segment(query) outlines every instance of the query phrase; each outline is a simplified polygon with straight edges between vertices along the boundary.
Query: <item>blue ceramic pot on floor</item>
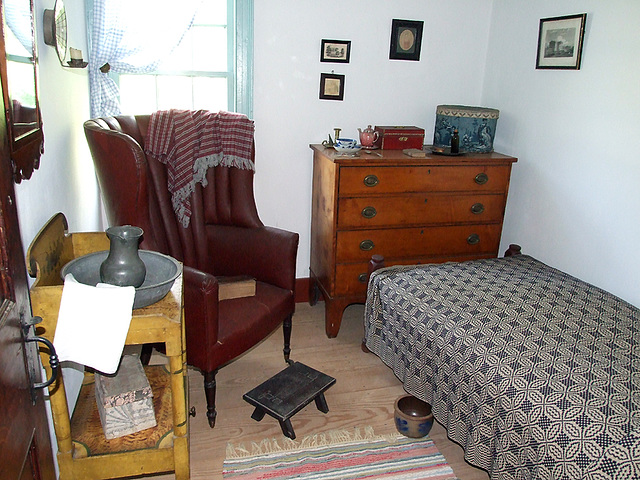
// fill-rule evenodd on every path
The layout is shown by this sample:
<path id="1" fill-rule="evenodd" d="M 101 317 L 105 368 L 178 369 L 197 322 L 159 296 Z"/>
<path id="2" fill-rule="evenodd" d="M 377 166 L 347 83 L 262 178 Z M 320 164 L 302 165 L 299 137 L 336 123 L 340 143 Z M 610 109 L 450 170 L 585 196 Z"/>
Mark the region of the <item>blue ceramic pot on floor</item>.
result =
<path id="1" fill-rule="evenodd" d="M 411 395 L 404 395 L 396 400 L 394 407 L 394 416 L 396 427 L 399 433 L 411 438 L 420 438 L 426 436 L 430 431 L 433 425 L 433 417 L 431 405 Z"/>

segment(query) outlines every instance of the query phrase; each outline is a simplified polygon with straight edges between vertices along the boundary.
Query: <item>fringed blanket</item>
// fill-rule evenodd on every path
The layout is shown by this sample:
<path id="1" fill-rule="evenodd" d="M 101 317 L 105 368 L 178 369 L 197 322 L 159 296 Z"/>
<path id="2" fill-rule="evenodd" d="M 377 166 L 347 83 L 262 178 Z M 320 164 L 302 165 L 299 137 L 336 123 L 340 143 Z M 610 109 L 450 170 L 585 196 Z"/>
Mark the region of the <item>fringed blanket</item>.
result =
<path id="1" fill-rule="evenodd" d="M 551 479 L 640 479 L 640 310 L 615 296 L 525 255 L 515 257 L 412 267 L 391 267 L 374 272 L 370 280 L 365 315 L 365 345 L 392 368 L 408 392 L 430 403 L 436 418 L 447 428 L 448 436 L 464 447 L 466 460 L 487 470 L 492 479 L 516 480 Z"/>
<path id="2" fill-rule="evenodd" d="M 145 152 L 166 165 L 168 170 L 168 189 L 172 199 L 173 208 L 180 223 L 186 228 L 189 224 L 191 213 L 190 197 L 197 182 L 206 187 L 206 172 L 211 167 L 220 165 L 255 170 L 252 158 L 254 123 L 244 115 L 227 112 L 214 113 L 202 110 L 194 111 L 174 109 L 156 112 L 151 115 Z"/>

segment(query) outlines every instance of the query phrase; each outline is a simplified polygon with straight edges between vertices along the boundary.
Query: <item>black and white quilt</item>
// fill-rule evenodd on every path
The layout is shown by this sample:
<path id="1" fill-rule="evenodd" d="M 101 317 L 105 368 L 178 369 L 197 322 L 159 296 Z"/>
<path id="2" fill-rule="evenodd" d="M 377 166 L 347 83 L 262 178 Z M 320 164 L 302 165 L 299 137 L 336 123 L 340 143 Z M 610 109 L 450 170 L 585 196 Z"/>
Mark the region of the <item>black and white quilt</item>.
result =
<path id="1" fill-rule="evenodd" d="M 450 438 L 463 446 L 467 461 L 488 471 L 492 479 L 640 479 L 640 310 L 607 292 L 524 255 L 513 257 L 436 265 L 389 267 L 376 272 L 371 276 L 365 310 L 365 338 L 367 347 L 381 358 L 403 383 L 406 391 L 430 403 L 436 419 L 446 427 Z"/>

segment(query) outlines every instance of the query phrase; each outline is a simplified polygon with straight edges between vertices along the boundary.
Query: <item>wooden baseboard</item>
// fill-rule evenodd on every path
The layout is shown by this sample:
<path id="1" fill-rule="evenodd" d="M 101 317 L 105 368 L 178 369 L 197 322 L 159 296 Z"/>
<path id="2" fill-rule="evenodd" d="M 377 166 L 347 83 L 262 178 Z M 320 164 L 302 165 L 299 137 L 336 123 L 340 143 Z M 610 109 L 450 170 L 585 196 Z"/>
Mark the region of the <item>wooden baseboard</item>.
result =
<path id="1" fill-rule="evenodd" d="M 304 278 L 296 278 L 295 291 L 295 302 L 298 303 L 309 302 L 309 289 L 311 280 L 308 276 Z"/>

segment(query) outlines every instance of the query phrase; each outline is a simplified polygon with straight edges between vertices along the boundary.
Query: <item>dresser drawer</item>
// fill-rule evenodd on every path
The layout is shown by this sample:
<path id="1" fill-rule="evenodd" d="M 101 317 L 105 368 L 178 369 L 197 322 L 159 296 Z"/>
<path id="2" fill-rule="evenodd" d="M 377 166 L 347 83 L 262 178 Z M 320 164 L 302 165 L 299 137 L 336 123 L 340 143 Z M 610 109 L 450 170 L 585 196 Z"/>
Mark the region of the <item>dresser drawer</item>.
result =
<path id="1" fill-rule="evenodd" d="M 344 167 L 340 169 L 340 174 L 338 192 L 339 197 L 354 195 L 370 195 L 386 193 L 400 193 L 429 191 L 434 192 L 457 191 L 483 191 L 506 192 L 510 173 L 510 166 L 437 166 L 392 166 L 388 167 L 372 166 Z"/>
<path id="2" fill-rule="evenodd" d="M 447 223 L 496 223 L 502 221 L 506 200 L 504 194 L 457 194 L 457 195 L 422 193 L 421 194 L 393 195 L 378 197 L 354 197 L 340 198 L 338 204 L 338 229 L 365 227 L 416 225 Z"/>
<path id="3" fill-rule="evenodd" d="M 490 225 L 474 225 L 431 227 L 380 229 L 344 231 L 337 232 L 336 259 L 338 263 L 346 262 L 369 261 L 372 254 L 380 254 L 387 258 L 414 257 L 424 256 L 427 251 L 430 256 L 436 256 L 490 253 L 497 256 L 502 225 L 497 223 Z"/>
<path id="4" fill-rule="evenodd" d="M 367 289 L 369 261 L 356 263 L 340 264 L 336 264 L 336 282 L 334 295 L 338 296 L 343 295 L 356 295 L 360 294 L 365 295 Z M 398 265 L 410 265 L 432 263 L 442 263 L 448 261 L 464 261 L 485 258 L 495 257 L 495 255 L 485 254 L 478 255 L 464 255 L 441 257 L 429 257 L 409 258 L 401 259 L 385 258 L 385 266 Z"/>

